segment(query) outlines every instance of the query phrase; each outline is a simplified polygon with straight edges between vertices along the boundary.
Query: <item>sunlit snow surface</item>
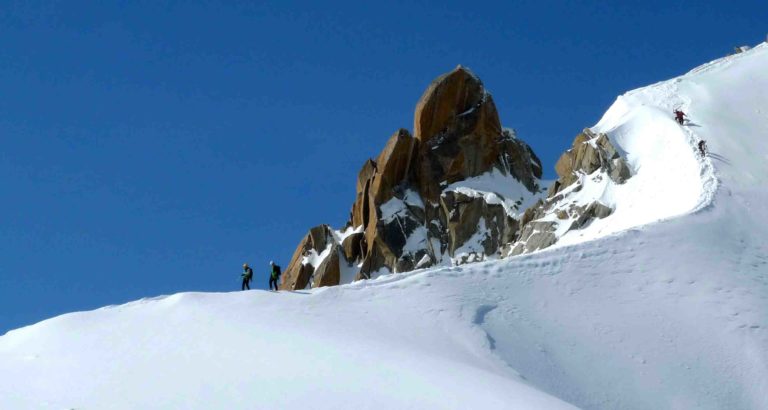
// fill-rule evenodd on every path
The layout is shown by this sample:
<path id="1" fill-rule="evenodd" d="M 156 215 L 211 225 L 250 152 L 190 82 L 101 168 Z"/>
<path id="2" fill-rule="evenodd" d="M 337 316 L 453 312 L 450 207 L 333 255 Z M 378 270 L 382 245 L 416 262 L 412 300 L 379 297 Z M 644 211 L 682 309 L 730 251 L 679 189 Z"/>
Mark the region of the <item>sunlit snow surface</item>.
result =
<path id="1" fill-rule="evenodd" d="M 553 249 L 498 261 L 390 275 L 343 286 L 303 292 L 250 291 L 225 294 L 181 294 L 62 316 L 0 336 L 0 408 L 6 409 L 338 409 L 343 408 L 396 409 L 558 409 L 573 406 L 590 409 L 768 409 L 768 101 L 768 49 L 764 44 L 747 52 L 713 62 L 675 80 L 663 82 L 622 96 L 593 130 L 607 133 L 626 155 L 635 174 L 624 186 L 584 188 L 583 192 L 617 207 L 613 216 L 570 233 Z M 671 109 L 680 107 L 689 115 L 692 122 L 683 128 L 672 121 Z M 693 145 L 703 137 L 712 151 L 707 159 L 699 159 Z"/>

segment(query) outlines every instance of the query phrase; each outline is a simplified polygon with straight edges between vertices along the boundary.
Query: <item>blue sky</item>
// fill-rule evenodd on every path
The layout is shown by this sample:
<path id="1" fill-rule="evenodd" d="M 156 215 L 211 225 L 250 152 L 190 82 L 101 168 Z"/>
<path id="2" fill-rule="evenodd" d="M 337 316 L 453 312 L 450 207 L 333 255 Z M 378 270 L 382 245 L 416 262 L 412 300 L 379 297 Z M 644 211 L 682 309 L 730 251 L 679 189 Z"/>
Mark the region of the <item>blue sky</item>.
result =
<path id="1" fill-rule="evenodd" d="M 44 2 L 1 3 L 0 7 L 0 333 L 62 313 L 182 291 L 227 291 L 239 288 L 240 265 L 247 261 L 255 267 L 257 286 L 265 288 L 270 258 L 285 267 L 298 242 L 310 227 L 324 222 L 341 227 L 349 214 L 357 173 L 366 158 L 375 156 L 398 127 L 412 128 L 414 104 L 432 79 L 460 64 L 473 68 L 493 94 L 504 125 L 515 128 L 543 160 L 548 178 L 554 176 L 553 163 L 580 130 L 595 123 L 617 95 L 634 88 L 668 78 L 731 52 L 735 45 L 756 44 L 766 38 L 768 10 L 763 1 L 723 2 L 545 2 L 276 2 L 272 3 L 202 2 Z"/>

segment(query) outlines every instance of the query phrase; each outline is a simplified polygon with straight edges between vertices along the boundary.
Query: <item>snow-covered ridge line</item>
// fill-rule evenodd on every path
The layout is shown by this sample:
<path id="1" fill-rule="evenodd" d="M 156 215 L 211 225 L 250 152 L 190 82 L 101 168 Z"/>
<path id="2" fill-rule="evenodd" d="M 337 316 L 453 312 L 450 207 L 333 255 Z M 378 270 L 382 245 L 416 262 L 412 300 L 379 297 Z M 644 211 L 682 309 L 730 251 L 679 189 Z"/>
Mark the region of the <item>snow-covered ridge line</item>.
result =
<path id="1" fill-rule="evenodd" d="M 619 97 L 595 126 L 589 129 L 596 134 L 604 133 L 631 166 L 633 177 L 619 186 L 597 172 L 592 175 L 580 175 L 577 188 L 564 191 L 560 206 L 552 206 L 555 211 L 563 209 L 564 205 L 584 207 L 593 202 L 605 204 L 614 210 L 610 216 L 592 221 L 581 229 L 569 231 L 566 223 L 560 225 L 556 233 L 558 240 L 554 247 L 566 246 L 700 212 L 711 206 L 720 184 L 711 156 L 700 154 L 698 147 L 700 141 L 707 142 L 708 136 L 699 134 L 702 124 L 698 123 L 698 100 L 692 97 L 702 77 L 716 75 L 745 58 L 765 54 L 768 47 L 763 44 L 742 53 L 725 57 L 703 65 L 679 77 L 630 91 Z M 671 112 L 677 109 L 684 111 L 690 120 L 682 125 L 675 123 Z M 554 212 L 541 220 L 556 223 L 558 219 Z"/>
<path id="2" fill-rule="evenodd" d="M 674 78 L 668 80 L 664 80 L 645 86 L 628 91 L 623 96 L 629 96 L 633 94 L 642 92 L 647 89 L 659 86 L 661 84 L 673 81 L 678 81 L 687 77 L 691 76 L 704 74 L 712 70 L 722 69 L 726 68 L 733 63 L 739 61 L 744 58 L 748 58 L 755 53 L 762 53 L 768 47 L 768 43 L 763 42 L 745 51 L 721 57 L 700 65 Z"/>

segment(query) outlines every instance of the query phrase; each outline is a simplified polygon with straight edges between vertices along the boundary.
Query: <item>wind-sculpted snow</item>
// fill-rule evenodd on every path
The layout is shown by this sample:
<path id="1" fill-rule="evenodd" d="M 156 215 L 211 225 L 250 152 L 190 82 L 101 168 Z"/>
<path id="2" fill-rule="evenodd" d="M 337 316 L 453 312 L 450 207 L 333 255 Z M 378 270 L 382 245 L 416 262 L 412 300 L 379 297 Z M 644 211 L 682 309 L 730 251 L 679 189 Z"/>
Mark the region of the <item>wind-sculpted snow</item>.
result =
<path id="1" fill-rule="evenodd" d="M 622 96 L 594 129 L 608 133 L 635 169 L 624 190 L 586 185 L 581 192 L 618 205 L 611 217 L 596 221 L 555 247 L 531 254 L 495 261 L 388 275 L 341 286 L 294 292 L 251 291 L 226 294 L 181 294 L 62 316 L 0 336 L 0 408 L 119 408 L 333 409 L 350 408 L 560 409 L 578 407 L 588 409 L 768 409 L 768 201 L 768 48 L 764 46 L 711 63 L 682 77 L 632 92 Z M 684 128 L 671 121 L 671 108 L 682 108 L 691 118 Z M 710 151 L 706 159 L 696 155 L 695 144 L 705 138 Z"/>

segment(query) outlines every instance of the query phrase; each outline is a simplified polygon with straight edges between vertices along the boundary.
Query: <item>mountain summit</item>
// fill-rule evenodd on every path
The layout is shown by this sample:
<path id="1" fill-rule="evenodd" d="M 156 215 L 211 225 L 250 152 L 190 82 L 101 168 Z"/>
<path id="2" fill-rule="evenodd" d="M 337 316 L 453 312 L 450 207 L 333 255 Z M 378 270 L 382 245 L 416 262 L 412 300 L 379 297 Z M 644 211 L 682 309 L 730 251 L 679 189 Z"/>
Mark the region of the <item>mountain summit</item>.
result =
<path id="1" fill-rule="evenodd" d="M 336 231 L 326 224 L 312 228 L 299 245 L 283 276 L 281 288 L 291 290 L 345 283 L 355 280 L 374 278 L 384 273 L 401 272 L 438 265 L 458 264 L 499 256 L 503 245 L 514 240 L 518 232 L 520 214 L 540 195 L 541 163 L 528 145 L 518 138 L 512 130 L 502 129 L 493 99 L 477 76 L 467 69 L 460 66 L 433 81 L 416 105 L 413 137 L 405 128 L 395 132 L 377 158 L 366 160 L 358 176 L 355 202 L 345 229 Z"/>
<path id="2" fill-rule="evenodd" d="M 541 185 L 542 165 L 532 149 L 509 128 L 502 128 L 493 99 L 479 78 L 467 68 L 459 66 L 432 82 L 417 103 L 414 118 L 414 137 L 405 128 L 393 133 L 377 160 L 367 159 L 358 175 L 355 201 L 346 227 L 340 231 L 325 225 L 313 227 L 299 244 L 283 277 L 281 289 L 292 290 L 348 283 L 355 280 L 370 279 L 386 273 L 398 273 L 435 266 L 453 266 L 536 251 L 554 245 L 565 233 L 586 227 L 594 218 L 605 218 L 613 212 L 612 206 L 599 201 L 571 201 L 573 194 L 592 181 L 604 180 L 619 186 L 633 175 L 621 151 L 614 146 L 609 135 L 586 129 L 576 137 L 571 149 L 565 152 L 555 167 L 559 176 L 544 196 Z"/>

